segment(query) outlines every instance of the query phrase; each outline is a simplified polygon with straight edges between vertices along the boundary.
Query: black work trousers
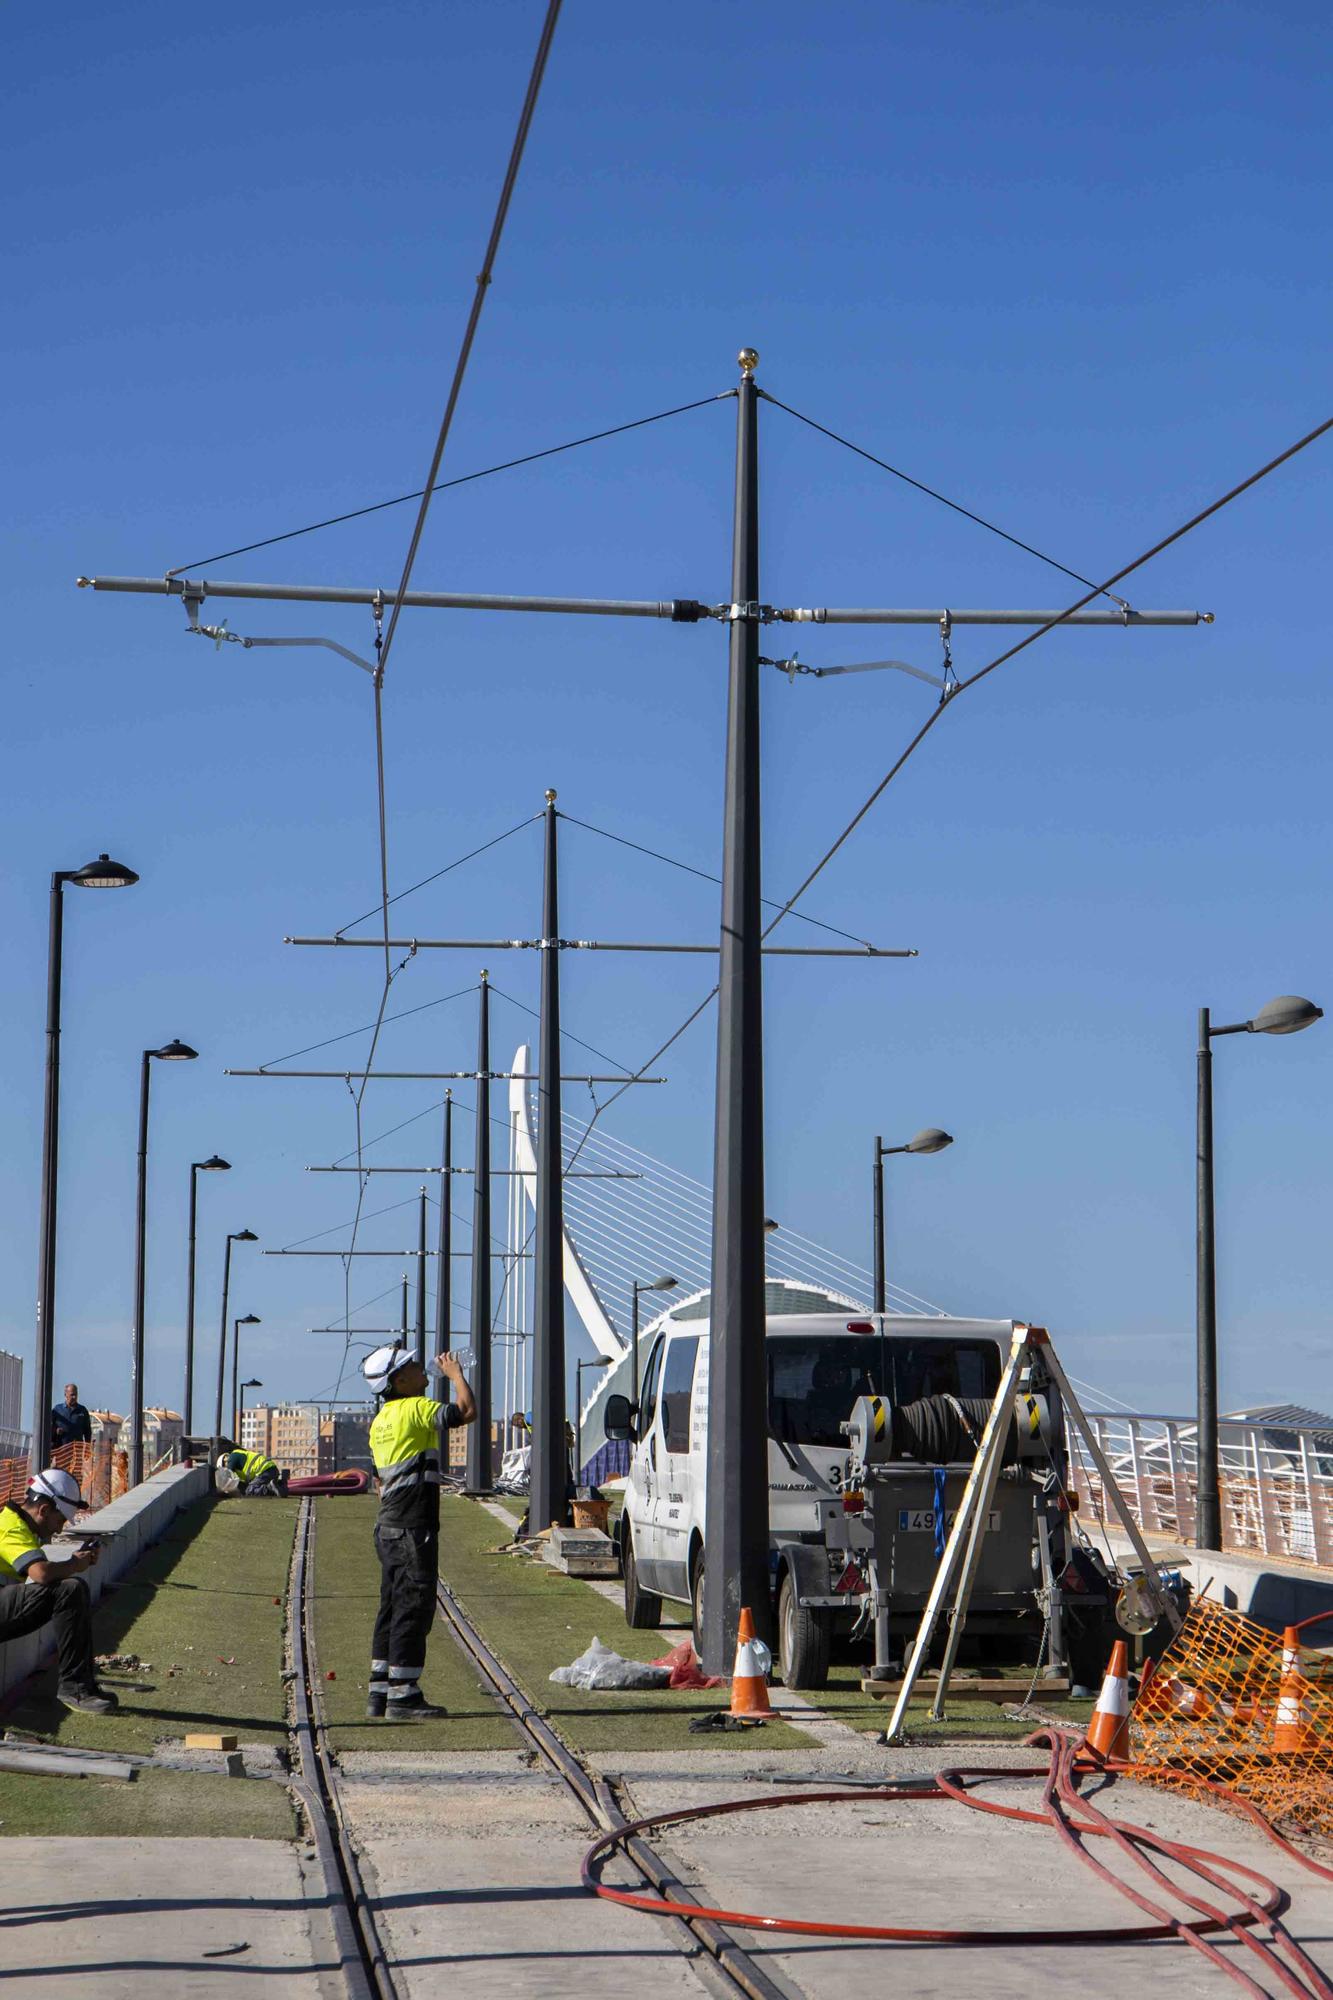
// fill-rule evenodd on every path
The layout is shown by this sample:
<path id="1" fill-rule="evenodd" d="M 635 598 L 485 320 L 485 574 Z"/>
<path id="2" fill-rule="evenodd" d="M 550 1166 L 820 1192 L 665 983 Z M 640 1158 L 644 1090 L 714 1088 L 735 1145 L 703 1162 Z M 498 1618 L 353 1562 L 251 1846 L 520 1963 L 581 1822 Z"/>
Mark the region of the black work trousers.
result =
<path id="1" fill-rule="evenodd" d="M 435 1612 L 435 1597 L 438 1567 L 438 1535 L 434 1529 L 399 1528 L 377 1524 L 373 1535 L 381 1567 L 381 1593 L 372 1646 L 373 1660 L 386 1663 L 389 1669 L 411 1669 L 418 1673 L 425 1665 L 427 1640 Z"/>
<path id="2" fill-rule="evenodd" d="M 88 1587 L 80 1575 L 45 1583 L 17 1583 L 0 1587 L 0 1643 L 37 1631 L 48 1624 L 54 1625 L 59 1659 L 59 1684 L 62 1689 L 90 1689 L 96 1685 L 92 1637 L 92 1610 Z"/>

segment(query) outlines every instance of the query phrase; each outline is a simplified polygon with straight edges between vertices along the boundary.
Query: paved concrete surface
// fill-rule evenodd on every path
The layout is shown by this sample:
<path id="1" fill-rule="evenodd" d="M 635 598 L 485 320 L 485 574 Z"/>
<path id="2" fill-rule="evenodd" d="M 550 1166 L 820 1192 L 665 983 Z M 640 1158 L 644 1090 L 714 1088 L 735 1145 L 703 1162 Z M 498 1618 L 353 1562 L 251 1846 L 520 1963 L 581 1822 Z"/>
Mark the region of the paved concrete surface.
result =
<path id="1" fill-rule="evenodd" d="M 872 1797 L 852 1805 L 807 1808 L 670 1829 L 654 1839 L 698 1895 L 751 1911 L 888 1924 L 1009 1929 L 1134 1924 L 1130 1905 L 1062 1850 L 1055 1834 L 943 1802 L 881 1802 Z M 1222 1974 L 1178 1942 L 1120 1946 L 966 1949 L 911 1945 L 865 1946 L 795 1938 L 780 1942 L 750 1931 L 738 1937 L 760 1962 L 812 2000 L 837 2000 L 892 1985 L 896 2000 L 944 1995 L 992 2000 L 1030 2000 L 1031 1992 L 1131 1995 L 1151 1982 L 1155 1992 L 1182 1995 L 1226 1990 Z M 1115 1814 L 1247 1863 L 1281 1882 L 1293 1896 L 1287 1926 L 1325 1970 L 1333 1970 L 1333 1889 L 1294 1865 L 1260 1835 L 1218 1811 L 1138 1786 L 1116 1785 L 1108 1806 Z M 773 1756 L 745 1782 L 664 1753 L 622 1760 L 619 1771 L 641 1813 L 779 1789 L 784 1773 L 833 1773 L 851 1761 L 840 1752 Z M 936 1746 L 923 1751 L 877 1749 L 855 1766 L 859 1773 L 927 1774 L 945 1760 Z M 962 1746 L 955 1759 L 998 1766 L 1028 1763 L 1034 1754 L 1006 1746 Z M 1037 1787 L 1014 1782 L 991 1793 L 1034 1804 Z M 1227 1954 L 1251 1955 L 1228 1943 Z"/>
<path id="2" fill-rule="evenodd" d="M 343 1758 L 346 1802 L 362 1854 L 373 1877 L 379 1920 L 399 1978 L 411 2000 L 496 2000 L 497 1995 L 549 2000 L 625 2000 L 626 1993 L 664 2000 L 699 2000 L 709 1990 L 673 1941 L 674 1926 L 586 1897 L 579 1884 L 579 1863 L 593 1833 L 568 1789 L 544 1769 L 526 1765 L 520 1752 Z"/>
<path id="3" fill-rule="evenodd" d="M 4 1842 L 5 1895 L 0 1920 L 0 1974 L 12 1991 L 52 2000 L 215 2000 L 224 1993 L 303 2000 L 331 2000 L 343 1989 L 333 1975 L 319 1864 L 310 1852 L 282 1842 L 223 1837 L 164 1840 L 34 1838 Z"/>

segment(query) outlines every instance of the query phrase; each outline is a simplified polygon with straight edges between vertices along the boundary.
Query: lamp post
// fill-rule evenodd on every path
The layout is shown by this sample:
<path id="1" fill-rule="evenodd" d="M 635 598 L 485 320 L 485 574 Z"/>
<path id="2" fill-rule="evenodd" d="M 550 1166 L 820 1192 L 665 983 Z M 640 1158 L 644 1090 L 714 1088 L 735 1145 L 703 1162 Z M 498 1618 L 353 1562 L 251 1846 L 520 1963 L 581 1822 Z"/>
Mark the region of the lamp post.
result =
<path id="1" fill-rule="evenodd" d="M 232 1362 L 232 1380 L 233 1418 L 236 1425 L 235 1440 L 239 1444 L 240 1403 L 238 1381 L 239 1339 L 239 1326 L 244 1325 L 252 1325 L 261 1323 L 261 1317 L 251 1314 L 236 1318 L 233 1323 Z"/>
<path id="2" fill-rule="evenodd" d="M 239 1384 L 239 1396 L 237 1434 L 236 1443 L 242 1445 L 241 1433 L 243 1429 L 244 1403 L 244 1393 L 247 1388 L 262 1387 L 262 1382 L 257 1378 L 249 1378 Z"/>
<path id="3" fill-rule="evenodd" d="M 136 1486 L 142 1479 L 144 1390 L 146 1262 L 146 1197 L 151 1063 L 155 1060 L 173 1062 L 197 1059 L 197 1051 L 177 1039 L 158 1048 L 142 1052 L 137 1169 L 136 1253 L 131 1396 L 130 1486 Z"/>
<path id="4" fill-rule="evenodd" d="M 259 1240 L 255 1234 L 247 1229 L 227 1234 L 225 1250 L 215 1407 L 214 1436 L 222 1436 L 224 1393 L 230 1268 L 232 1244 L 237 1241 L 252 1242 Z"/>
<path id="5" fill-rule="evenodd" d="M 905 1144 L 886 1147 L 878 1135 L 875 1140 L 873 1179 L 874 1243 L 874 1291 L 873 1310 L 882 1315 L 886 1310 L 884 1190 L 883 1161 L 886 1157 L 899 1154 L 927 1155 L 940 1152 L 953 1143 L 952 1136 L 939 1128 L 924 1128 Z"/>
<path id="6" fill-rule="evenodd" d="M 41 1469 L 47 1458 L 54 1369 L 54 1320 L 59 1119 L 59 1084 L 63 937 L 63 887 L 67 883 L 91 889 L 126 887 L 138 882 L 138 874 L 104 854 L 78 870 L 53 872 L 50 889 L 44 1114 L 39 1231 L 39 1265 L 35 1347 L 31 1463 L 34 1471 Z"/>
<path id="7" fill-rule="evenodd" d="M 640 1370 L 639 1359 L 639 1302 L 642 1292 L 668 1291 L 677 1287 L 679 1280 L 674 1276 L 667 1275 L 652 1281 L 632 1281 L 632 1322 L 631 1339 L 632 1361 L 632 1387 L 631 1400 L 637 1413 L 639 1398 Z"/>
<path id="8" fill-rule="evenodd" d="M 1310 1026 L 1323 1017 L 1323 1010 L 1307 999 L 1286 994 L 1270 1001 L 1249 1021 L 1213 1027 L 1208 1007 L 1200 1010 L 1197 1071 L 1196 1226 L 1196 1292 L 1197 1454 L 1195 1546 L 1201 1549 L 1222 1549 L 1222 1530 L 1220 1501 L 1213 1145 L 1212 1038 L 1239 1033 L 1292 1034 Z"/>
<path id="9" fill-rule="evenodd" d="M 213 1172 L 230 1170 L 230 1164 L 215 1153 L 208 1160 L 191 1164 L 190 1177 L 185 1374 L 183 1405 L 184 1431 L 187 1437 L 193 1433 L 192 1413 L 196 1278 L 197 1175 L 201 1171 Z"/>
<path id="10" fill-rule="evenodd" d="M 612 1366 L 612 1357 L 599 1357 L 590 1361 L 576 1360 L 576 1447 L 575 1480 L 576 1489 L 581 1482 L 582 1472 L 582 1440 L 583 1420 L 582 1375 L 585 1371 L 592 1372 Z"/>

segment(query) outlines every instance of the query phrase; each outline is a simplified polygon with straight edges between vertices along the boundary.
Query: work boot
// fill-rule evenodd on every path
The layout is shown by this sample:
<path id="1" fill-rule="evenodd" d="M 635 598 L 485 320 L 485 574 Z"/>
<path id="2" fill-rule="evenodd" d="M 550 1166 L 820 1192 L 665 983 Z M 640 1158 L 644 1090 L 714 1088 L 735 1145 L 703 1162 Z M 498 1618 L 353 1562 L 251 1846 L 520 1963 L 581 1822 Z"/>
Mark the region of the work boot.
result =
<path id="1" fill-rule="evenodd" d="M 392 1721 L 427 1720 L 444 1718 L 449 1713 L 445 1707 L 428 1702 L 421 1693 L 417 1692 L 412 1696 L 388 1700 L 387 1705 L 387 1718 Z"/>
<path id="2" fill-rule="evenodd" d="M 367 1719 L 384 1719 L 386 1712 L 387 1696 L 382 1692 L 372 1690 L 368 1696 L 365 1712 Z"/>
<path id="3" fill-rule="evenodd" d="M 67 1709 L 83 1713 L 104 1714 L 117 1710 L 119 1706 L 118 1697 L 112 1692 L 94 1685 L 87 1687 L 60 1688 L 57 1693 L 57 1701 Z"/>

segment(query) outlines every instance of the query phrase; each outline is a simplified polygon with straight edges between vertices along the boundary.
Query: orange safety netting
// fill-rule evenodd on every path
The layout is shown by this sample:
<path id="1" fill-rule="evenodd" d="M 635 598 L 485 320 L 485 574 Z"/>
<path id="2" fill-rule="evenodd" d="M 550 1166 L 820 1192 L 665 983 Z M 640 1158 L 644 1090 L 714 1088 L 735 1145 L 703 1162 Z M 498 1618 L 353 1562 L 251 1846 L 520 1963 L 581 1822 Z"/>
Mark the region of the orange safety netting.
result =
<path id="1" fill-rule="evenodd" d="M 115 1447 L 109 1435 L 90 1443 L 78 1442 L 56 1449 L 51 1455 L 49 1463 L 70 1473 L 78 1481 L 86 1503 L 93 1508 L 101 1507 L 128 1489 L 128 1454 Z M 0 1506 L 23 1499 L 29 1479 L 29 1463 L 27 1458 L 0 1459 Z"/>
<path id="2" fill-rule="evenodd" d="M 1286 1833 L 1333 1840 L 1333 1661 L 1304 1647 L 1284 1672 L 1282 1637 L 1204 1598 L 1195 1600 L 1179 1633 L 1143 1682 L 1130 1719 L 1134 1776 L 1171 1788 L 1198 1789 L 1222 1783 Z"/>

